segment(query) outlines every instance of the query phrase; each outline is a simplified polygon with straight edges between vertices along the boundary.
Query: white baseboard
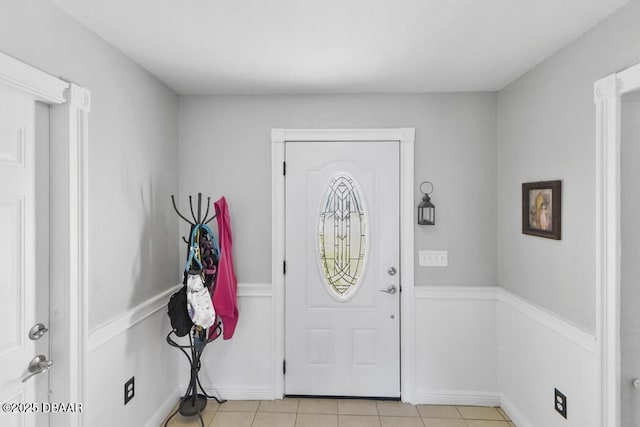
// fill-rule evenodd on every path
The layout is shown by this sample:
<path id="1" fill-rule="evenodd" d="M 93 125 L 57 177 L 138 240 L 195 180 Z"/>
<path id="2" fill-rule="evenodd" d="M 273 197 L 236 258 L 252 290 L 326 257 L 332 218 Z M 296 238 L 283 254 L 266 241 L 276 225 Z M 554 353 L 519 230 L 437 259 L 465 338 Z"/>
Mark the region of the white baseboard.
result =
<path id="1" fill-rule="evenodd" d="M 154 427 L 161 426 L 164 420 L 171 412 L 174 407 L 178 401 L 180 397 L 181 391 L 176 388 L 167 398 L 161 405 L 156 412 L 145 425 L 145 427 Z"/>
<path id="2" fill-rule="evenodd" d="M 517 427 L 533 427 L 531 423 L 527 420 L 525 418 L 509 400 L 503 395 L 500 398 L 500 406 L 507 415 Z"/>
<path id="3" fill-rule="evenodd" d="M 431 393 L 414 393 L 414 404 L 455 405 L 484 406 L 499 406 L 501 402 L 501 397 L 498 393 L 492 392 L 466 391 L 452 391 L 444 390 L 440 391 L 435 391 Z"/>
<path id="4" fill-rule="evenodd" d="M 267 387 L 235 386 L 228 386 L 222 385 L 220 386 L 204 386 L 204 389 L 207 394 L 214 396 L 219 396 L 223 399 L 230 400 L 274 400 L 274 393 L 272 389 Z"/>

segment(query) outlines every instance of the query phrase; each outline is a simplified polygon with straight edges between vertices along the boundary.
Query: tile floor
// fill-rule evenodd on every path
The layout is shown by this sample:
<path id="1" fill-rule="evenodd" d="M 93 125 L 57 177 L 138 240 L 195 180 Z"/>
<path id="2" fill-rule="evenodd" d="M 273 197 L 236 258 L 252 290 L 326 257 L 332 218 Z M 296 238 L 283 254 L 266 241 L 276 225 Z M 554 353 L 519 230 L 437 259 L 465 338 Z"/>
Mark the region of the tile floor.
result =
<path id="1" fill-rule="evenodd" d="M 339 399 L 285 398 L 284 400 L 268 401 L 229 401 L 223 404 L 210 400 L 203 414 L 205 427 L 395 427 L 515 427 L 501 408 L 470 406 L 414 405 L 391 401 Z M 169 421 L 168 427 L 186 426 L 193 427 L 201 426 L 198 417 L 183 417 L 178 414 Z"/>

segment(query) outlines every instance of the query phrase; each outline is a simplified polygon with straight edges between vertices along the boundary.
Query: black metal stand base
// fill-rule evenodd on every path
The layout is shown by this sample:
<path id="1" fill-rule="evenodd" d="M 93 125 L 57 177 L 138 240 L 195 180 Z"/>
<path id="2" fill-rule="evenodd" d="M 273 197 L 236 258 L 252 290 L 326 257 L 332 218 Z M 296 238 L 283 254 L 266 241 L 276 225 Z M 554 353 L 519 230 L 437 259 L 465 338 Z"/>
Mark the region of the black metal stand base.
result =
<path id="1" fill-rule="evenodd" d="M 206 408 L 207 404 L 207 399 L 203 394 L 199 394 L 196 396 L 186 396 L 182 401 L 179 406 L 179 413 L 184 416 L 193 416 L 198 414 Z"/>
<path id="2" fill-rule="evenodd" d="M 164 425 L 166 427 L 171 419 L 178 414 L 187 417 L 198 416 L 200 421 L 201 427 L 205 427 L 201 412 L 206 408 L 209 398 L 216 400 L 219 404 L 227 401 L 207 394 L 203 388 L 198 377 L 198 373 L 200 368 L 200 357 L 207 343 L 195 346 L 189 334 L 189 345 L 180 345 L 171 339 L 172 331 L 167 336 L 167 342 L 172 346 L 180 349 L 185 355 L 189 361 L 190 365 L 190 372 L 191 372 L 189 385 L 176 410 L 169 416 Z M 190 349 L 191 355 L 186 352 L 185 348 Z M 198 389 L 203 392 L 198 393 Z"/>

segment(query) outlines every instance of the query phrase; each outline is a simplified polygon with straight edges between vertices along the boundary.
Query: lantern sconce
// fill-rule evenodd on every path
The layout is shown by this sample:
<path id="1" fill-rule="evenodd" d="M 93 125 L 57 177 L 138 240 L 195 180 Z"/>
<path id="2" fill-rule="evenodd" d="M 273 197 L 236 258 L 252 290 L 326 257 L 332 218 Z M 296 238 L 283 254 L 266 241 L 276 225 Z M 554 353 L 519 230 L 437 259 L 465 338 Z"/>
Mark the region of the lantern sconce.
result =
<path id="1" fill-rule="evenodd" d="M 435 205 L 431 201 L 430 195 L 433 191 L 434 188 L 432 183 L 428 181 L 423 181 L 420 186 L 420 191 L 423 195 L 422 201 L 418 206 L 418 225 L 435 225 Z M 422 190 L 425 185 L 427 189 L 431 189 L 427 191 Z"/>

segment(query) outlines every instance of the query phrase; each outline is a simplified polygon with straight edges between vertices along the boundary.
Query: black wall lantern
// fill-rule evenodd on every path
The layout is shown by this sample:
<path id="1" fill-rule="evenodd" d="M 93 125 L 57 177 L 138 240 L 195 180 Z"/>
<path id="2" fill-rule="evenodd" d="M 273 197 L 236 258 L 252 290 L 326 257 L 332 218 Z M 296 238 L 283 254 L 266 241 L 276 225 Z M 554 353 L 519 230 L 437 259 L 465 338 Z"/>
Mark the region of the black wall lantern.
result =
<path id="1" fill-rule="evenodd" d="M 421 183 L 420 187 L 420 191 L 423 195 L 422 201 L 418 206 L 418 225 L 435 225 L 435 205 L 432 203 L 429 195 L 433 192 L 433 185 L 430 181 L 426 181 Z M 425 192 L 422 187 L 428 184 L 427 187 L 431 189 Z"/>

